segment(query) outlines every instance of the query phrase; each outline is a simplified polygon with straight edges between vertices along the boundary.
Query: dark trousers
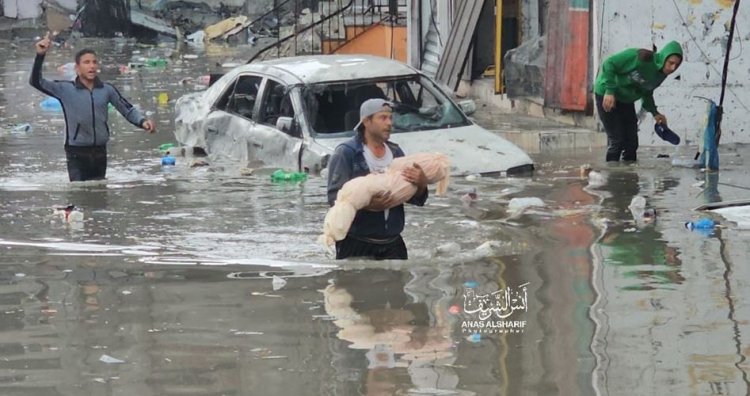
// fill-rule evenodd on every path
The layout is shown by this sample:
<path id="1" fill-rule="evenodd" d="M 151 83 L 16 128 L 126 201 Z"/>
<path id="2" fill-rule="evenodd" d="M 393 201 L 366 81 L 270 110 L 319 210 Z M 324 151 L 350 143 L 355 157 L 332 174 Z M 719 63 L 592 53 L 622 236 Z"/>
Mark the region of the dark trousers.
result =
<path id="1" fill-rule="evenodd" d="M 105 178 L 107 165 L 107 155 L 106 146 L 91 146 L 87 147 L 67 146 L 65 147 L 67 162 L 67 168 L 70 182 L 76 181 L 101 180 Z"/>
<path id="2" fill-rule="evenodd" d="M 608 146 L 606 156 L 606 161 L 637 161 L 636 152 L 638 148 L 638 121 L 634 103 L 628 103 L 616 102 L 616 107 L 607 112 L 602 108 L 603 96 L 596 95 L 596 103 L 599 115 L 608 137 Z"/>
<path id="3" fill-rule="evenodd" d="M 404 260 L 408 259 L 408 253 L 404 241 L 400 235 L 393 240 L 386 243 L 375 243 L 353 238 L 349 236 L 342 240 L 336 242 L 336 259 L 343 259 L 351 257 L 361 257 L 372 258 L 376 260 L 393 259 L 400 259 Z"/>

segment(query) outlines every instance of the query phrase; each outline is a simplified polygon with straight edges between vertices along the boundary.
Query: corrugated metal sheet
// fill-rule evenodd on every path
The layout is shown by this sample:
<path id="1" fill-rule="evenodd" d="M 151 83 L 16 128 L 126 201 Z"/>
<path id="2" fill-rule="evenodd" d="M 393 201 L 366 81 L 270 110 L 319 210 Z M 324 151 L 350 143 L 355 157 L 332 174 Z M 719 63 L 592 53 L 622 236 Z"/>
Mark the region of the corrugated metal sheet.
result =
<path id="1" fill-rule="evenodd" d="M 549 16 L 547 56 L 544 99 L 547 107 L 581 111 L 585 110 L 588 104 L 589 97 L 588 93 L 589 89 L 588 79 L 589 65 L 589 0 L 550 0 L 549 5 Z"/>
<path id="2" fill-rule="evenodd" d="M 484 2 L 480 0 L 464 0 L 458 6 L 458 11 L 453 23 L 449 37 L 446 41 L 445 46 L 436 75 L 436 79 L 445 84 L 452 89 L 456 89 L 460 80 L 463 69 L 468 57 L 471 43 Z"/>
<path id="3" fill-rule="evenodd" d="M 426 37 L 425 44 L 424 53 L 422 61 L 422 71 L 427 75 L 431 77 L 435 77 L 440 61 L 441 55 L 441 51 L 438 34 L 433 24 L 431 24 Z"/>

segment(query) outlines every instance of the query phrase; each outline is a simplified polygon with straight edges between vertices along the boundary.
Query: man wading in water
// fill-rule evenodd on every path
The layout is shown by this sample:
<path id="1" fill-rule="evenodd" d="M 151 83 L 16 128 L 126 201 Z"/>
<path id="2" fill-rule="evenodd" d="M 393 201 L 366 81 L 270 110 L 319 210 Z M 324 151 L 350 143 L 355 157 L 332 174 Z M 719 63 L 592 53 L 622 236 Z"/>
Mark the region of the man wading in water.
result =
<path id="1" fill-rule="evenodd" d="M 75 68 L 77 76 L 74 81 L 50 81 L 42 77 L 42 68 L 45 56 L 51 45 L 50 34 L 48 32 L 46 37 L 36 43 L 36 55 L 29 83 L 40 91 L 59 100 L 62 105 L 66 125 L 65 146 L 68 173 L 70 181 L 100 180 L 105 178 L 107 165 L 106 145 L 110 137 L 108 122 L 108 106 L 110 102 L 130 123 L 151 133 L 155 132 L 155 125 L 153 121 L 146 118 L 133 106 L 110 84 L 102 82 L 98 77 L 98 61 L 95 51 L 88 49 L 82 49 L 75 55 Z"/>

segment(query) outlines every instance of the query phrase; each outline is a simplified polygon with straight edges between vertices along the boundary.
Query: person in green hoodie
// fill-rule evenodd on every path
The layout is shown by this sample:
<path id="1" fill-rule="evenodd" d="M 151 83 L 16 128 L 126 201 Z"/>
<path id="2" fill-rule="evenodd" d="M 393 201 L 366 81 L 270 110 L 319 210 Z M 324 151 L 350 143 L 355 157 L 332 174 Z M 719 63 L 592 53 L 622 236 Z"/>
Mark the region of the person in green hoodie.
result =
<path id="1" fill-rule="evenodd" d="M 635 109 L 634 102 L 641 99 L 643 108 L 651 113 L 658 124 L 667 124 L 667 118 L 659 112 L 653 98 L 653 91 L 672 73 L 682 64 L 682 47 L 675 41 L 670 41 L 660 51 L 634 48 L 630 48 L 610 56 L 603 63 L 595 83 L 594 93 L 598 112 L 607 134 L 608 142 L 606 161 L 637 161 L 636 153 L 638 146 L 638 119 Z"/>

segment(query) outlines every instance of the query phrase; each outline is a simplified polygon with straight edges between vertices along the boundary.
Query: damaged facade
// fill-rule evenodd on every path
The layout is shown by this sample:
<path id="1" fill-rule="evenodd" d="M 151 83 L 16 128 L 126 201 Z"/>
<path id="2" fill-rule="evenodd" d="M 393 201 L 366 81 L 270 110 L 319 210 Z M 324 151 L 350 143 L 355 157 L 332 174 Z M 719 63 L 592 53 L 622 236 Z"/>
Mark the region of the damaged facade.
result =
<path id="1" fill-rule="evenodd" d="M 146 31 L 175 36 L 179 33 L 174 28 L 181 29 L 185 32 L 190 32 L 218 22 L 230 16 L 245 15 L 252 17 L 259 15 L 272 8 L 275 0 L 84 0 L 1 0 L 2 16 L 8 21 L 42 20 L 46 28 L 52 31 L 63 31 L 72 27 L 78 22 L 77 28 L 86 36 L 111 36 L 119 34 L 137 34 Z"/>
<path id="2" fill-rule="evenodd" d="M 705 100 L 695 96 L 701 96 L 718 101 L 721 87 L 721 74 L 734 1 L 717 1 L 661 2 L 656 0 L 609 2 L 598 0 L 487 0 L 483 3 L 460 0 L 432 0 L 412 3 L 409 36 L 422 39 L 410 41 L 410 63 L 433 75 L 451 89 L 458 90 L 457 77 L 464 80 L 494 79 L 494 93 L 506 100 L 539 102 L 552 111 L 584 116 L 592 116 L 592 85 L 602 61 L 610 55 L 629 47 L 652 48 L 676 39 L 684 48 L 684 62 L 674 77 L 668 78 L 654 94 L 659 109 L 669 118 L 671 128 L 693 144 L 700 142 L 707 113 Z M 750 135 L 744 131 L 744 118 L 750 104 L 750 93 L 743 89 L 750 55 L 739 50 L 749 35 L 737 34 L 734 39 L 727 85 L 722 142 L 750 143 Z M 741 5 L 737 25 L 746 24 L 750 18 Z M 453 18 L 454 24 L 468 33 L 451 35 Z M 661 144 L 650 136 L 642 138 L 643 144 Z M 490 53 L 495 56 L 491 63 L 476 53 Z M 455 51 L 456 43 L 459 48 L 472 47 L 473 51 Z M 449 72 L 440 74 L 441 67 Z"/>
<path id="3" fill-rule="evenodd" d="M 128 3 L 133 24 L 167 35 L 187 35 L 233 17 L 246 16 L 242 26 L 277 5 L 258 29 L 266 29 L 276 43 L 276 52 L 265 52 L 266 57 L 329 53 L 368 53 L 406 61 L 451 89 L 461 93 L 461 82 L 482 80 L 491 82 L 492 92 L 507 102 L 531 101 L 559 113 L 590 117 L 593 112 L 591 89 L 602 59 L 627 47 L 651 48 L 675 39 L 682 44 L 685 56 L 677 77 L 671 77 L 654 93 L 657 104 L 670 121 L 670 126 L 689 141 L 696 142 L 705 118 L 705 100 L 694 97 L 700 96 L 717 100 L 721 85 L 721 71 L 733 1 L 715 1 L 661 2 L 656 0 L 609 2 L 598 0 L 427 0 L 420 1 L 356 0 L 329 1 L 307 0 L 274 1 L 224 0 L 120 0 Z M 743 89 L 744 75 L 750 55 L 740 51 L 740 42 L 749 38 L 741 32 L 736 37 L 729 70 L 724 122 L 723 142 L 750 142 L 741 115 L 749 113 L 750 95 Z M 51 30 L 62 30 L 83 4 L 114 3 L 90 0 L 4 0 L 1 5 L 5 19 L 45 18 Z M 747 13 L 739 12 L 738 26 L 750 19 Z"/>

